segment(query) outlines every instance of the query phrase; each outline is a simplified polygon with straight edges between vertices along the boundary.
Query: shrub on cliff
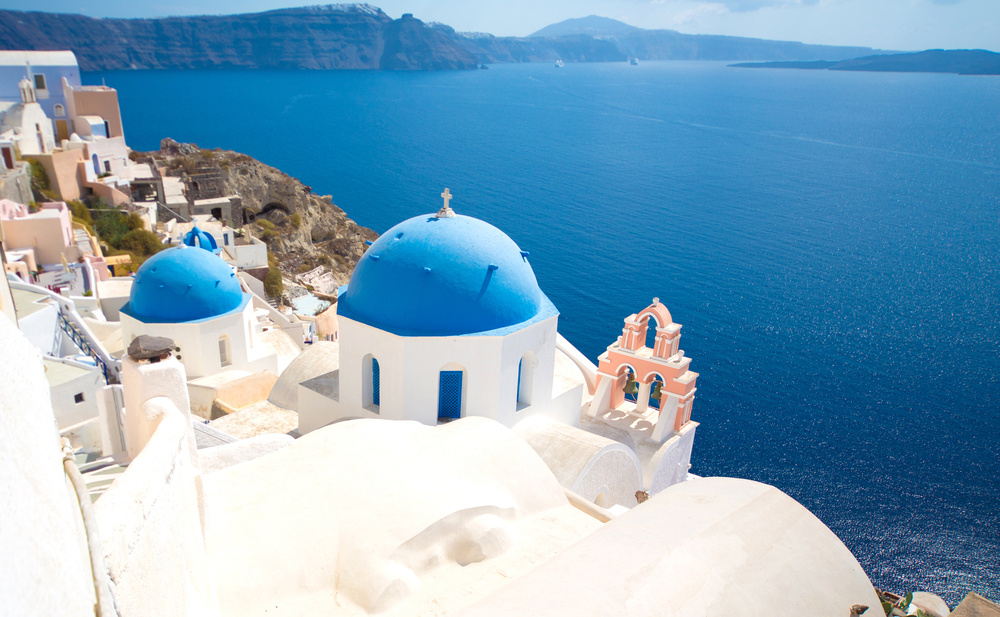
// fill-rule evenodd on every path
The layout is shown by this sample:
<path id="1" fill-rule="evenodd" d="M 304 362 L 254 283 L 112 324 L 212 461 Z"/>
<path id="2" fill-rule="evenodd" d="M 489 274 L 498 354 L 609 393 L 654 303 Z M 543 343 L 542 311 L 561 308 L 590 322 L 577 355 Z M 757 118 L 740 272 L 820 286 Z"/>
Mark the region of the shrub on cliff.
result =
<path id="1" fill-rule="evenodd" d="M 82 223 L 92 226 L 94 222 L 89 209 L 80 201 L 67 201 L 67 205 L 71 212 L 73 218 L 78 220 Z"/>
<path id="2" fill-rule="evenodd" d="M 264 289 L 266 294 L 271 298 L 280 299 L 283 293 L 283 282 L 281 273 L 276 265 L 270 265 L 264 280 Z"/>

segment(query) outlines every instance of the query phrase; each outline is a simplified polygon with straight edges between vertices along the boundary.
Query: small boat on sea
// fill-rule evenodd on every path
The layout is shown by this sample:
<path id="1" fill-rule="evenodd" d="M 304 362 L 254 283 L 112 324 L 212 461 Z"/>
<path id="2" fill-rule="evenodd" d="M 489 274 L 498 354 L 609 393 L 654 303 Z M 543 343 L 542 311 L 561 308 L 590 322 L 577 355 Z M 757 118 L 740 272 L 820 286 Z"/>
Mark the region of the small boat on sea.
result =
<path id="1" fill-rule="evenodd" d="M 564 66 L 564 62 L 560 59 L 557 59 L 555 63 L 555 67 L 557 68 L 561 68 Z"/>
<path id="2" fill-rule="evenodd" d="M 630 58 L 630 64 L 634 66 L 638 65 L 639 62 L 637 57 L 634 56 Z"/>

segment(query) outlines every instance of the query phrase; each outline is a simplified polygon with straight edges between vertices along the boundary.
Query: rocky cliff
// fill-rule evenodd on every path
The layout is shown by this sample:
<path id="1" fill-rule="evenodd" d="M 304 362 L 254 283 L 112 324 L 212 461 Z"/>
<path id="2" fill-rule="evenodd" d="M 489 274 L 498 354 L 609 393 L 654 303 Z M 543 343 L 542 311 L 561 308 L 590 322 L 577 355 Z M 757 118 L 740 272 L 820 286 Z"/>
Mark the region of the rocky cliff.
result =
<path id="1" fill-rule="evenodd" d="M 160 167 L 182 177 L 186 174 L 217 174 L 221 179 L 223 192 L 241 197 L 246 218 L 255 222 L 245 226 L 246 230 L 267 242 L 269 251 L 277 257 L 281 270 L 289 277 L 322 265 L 333 273 L 339 284 L 346 284 L 355 265 L 367 248 L 366 241 L 374 241 L 379 236 L 372 230 L 358 225 L 333 203 L 330 195 L 318 196 L 307 186 L 296 179 L 245 154 L 218 149 L 205 151 L 192 144 L 180 144 L 171 139 L 163 139 L 160 151 L 138 154 L 137 158 L 152 157 Z"/>
<path id="2" fill-rule="evenodd" d="M 327 5 L 239 15 L 177 17 L 150 19 L 96 19 L 75 15 L 0 10 L 0 49 L 49 50 L 73 50 L 82 70 L 245 68 L 290 69 L 382 69 L 401 70 L 477 68 L 475 57 L 456 40 L 408 15 L 395 21 L 379 9 L 368 5 Z"/>

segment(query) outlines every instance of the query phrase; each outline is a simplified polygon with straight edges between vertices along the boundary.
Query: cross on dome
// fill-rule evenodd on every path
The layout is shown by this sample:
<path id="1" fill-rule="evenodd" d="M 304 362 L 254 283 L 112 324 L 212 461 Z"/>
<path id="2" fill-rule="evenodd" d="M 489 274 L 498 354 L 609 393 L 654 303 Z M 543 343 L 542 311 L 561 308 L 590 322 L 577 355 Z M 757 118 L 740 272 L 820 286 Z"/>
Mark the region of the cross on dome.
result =
<path id="1" fill-rule="evenodd" d="M 444 218 L 451 218 L 456 216 L 455 212 L 450 208 L 449 203 L 453 196 L 448 188 L 445 188 L 441 196 L 444 200 L 444 205 L 435 216 L 439 219 Z"/>

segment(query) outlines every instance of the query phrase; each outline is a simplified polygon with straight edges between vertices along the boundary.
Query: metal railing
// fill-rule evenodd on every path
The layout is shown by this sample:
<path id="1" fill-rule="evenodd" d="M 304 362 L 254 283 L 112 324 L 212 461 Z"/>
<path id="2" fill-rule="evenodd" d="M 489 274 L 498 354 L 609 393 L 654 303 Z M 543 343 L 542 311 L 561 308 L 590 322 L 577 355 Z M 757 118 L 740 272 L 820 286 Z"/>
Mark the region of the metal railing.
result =
<path id="1" fill-rule="evenodd" d="M 74 344 L 85 354 L 93 358 L 102 371 L 106 383 L 111 383 L 107 364 L 91 346 L 84 336 L 70 320 L 60 311 L 57 315 L 60 327 L 65 333 L 69 335 Z"/>

